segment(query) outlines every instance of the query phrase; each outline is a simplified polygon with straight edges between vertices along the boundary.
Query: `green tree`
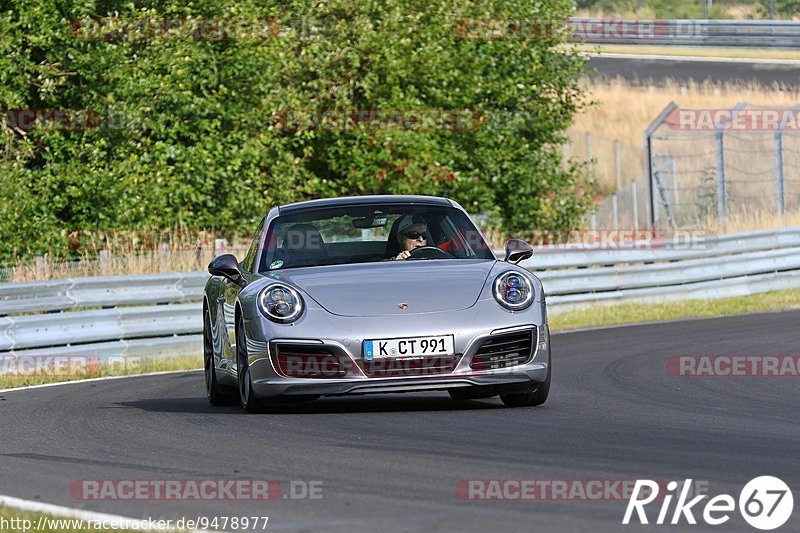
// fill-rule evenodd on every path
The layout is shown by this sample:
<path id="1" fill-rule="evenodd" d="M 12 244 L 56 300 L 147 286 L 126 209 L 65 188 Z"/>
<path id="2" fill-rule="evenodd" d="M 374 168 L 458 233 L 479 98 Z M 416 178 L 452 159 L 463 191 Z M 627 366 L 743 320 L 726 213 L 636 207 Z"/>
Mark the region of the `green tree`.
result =
<path id="1" fill-rule="evenodd" d="M 73 232 L 182 226 L 247 232 L 271 205 L 311 198 L 351 194 L 414 193 L 452 196 L 472 212 L 487 211 L 509 232 L 533 228 L 558 229 L 577 226 L 588 204 L 590 190 L 580 166 L 562 168 L 559 147 L 575 112 L 584 104 L 584 91 L 580 81 L 585 59 L 571 52 L 561 32 L 520 33 L 520 26 L 503 26 L 501 34 L 464 35 L 464 19 L 499 19 L 564 20 L 572 10 L 571 0 L 468 2 L 390 0 L 311 3 L 294 0 L 279 3 L 200 1 L 188 4 L 172 0 L 131 3 L 84 0 L 67 5 L 53 0 L 8 0 L 0 6 L 0 109 L 93 110 L 102 120 L 102 127 L 82 129 L 41 126 L 27 131 L 8 124 L 2 132 L 3 161 L 0 176 L 0 258 L 41 252 L 68 253 L 67 236 Z M 382 113 L 441 110 L 466 114 L 474 127 L 405 129 L 285 127 L 279 118 L 288 114 L 377 110 Z M 247 21 L 264 31 L 262 39 L 197 39 L 197 33 L 153 35 L 120 25 L 90 40 L 82 30 L 93 26 L 85 19 L 108 17 L 139 20 L 216 19 Z"/>

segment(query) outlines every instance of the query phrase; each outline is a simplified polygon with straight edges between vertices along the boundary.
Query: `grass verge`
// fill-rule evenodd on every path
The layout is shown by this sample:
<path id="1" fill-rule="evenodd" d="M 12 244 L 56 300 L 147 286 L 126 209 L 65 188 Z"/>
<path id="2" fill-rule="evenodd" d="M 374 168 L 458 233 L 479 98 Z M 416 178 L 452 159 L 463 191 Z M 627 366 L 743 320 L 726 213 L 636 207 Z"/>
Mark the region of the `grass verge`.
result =
<path id="1" fill-rule="evenodd" d="M 715 317 L 768 311 L 789 310 L 800 310 L 800 288 L 790 290 L 769 292 L 755 295 L 711 300 L 691 300 L 656 304 L 646 303 L 632 303 L 609 306 L 598 305 L 576 310 L 552 314 L 549 318 L 552 332 L 584 328 L 644 322 L 650 322 L 689 318 Z"/>
<path id="2" fill-rule="evenodd" d="M 201 355 L 185 355 L 159 359 L 127 359 L 124 363 L 102 364 L 74 364 L 72 368 L 63 368 L 59 370 L 41 370 L 33 372 L 24 372 L 12 374 L 0 374 L 0 389 L 5 389 L 50 383 L 70 381 L 113 376 L 121 376 L 146 373 L 185 370 L 201 369 L 203 364 Z"/>

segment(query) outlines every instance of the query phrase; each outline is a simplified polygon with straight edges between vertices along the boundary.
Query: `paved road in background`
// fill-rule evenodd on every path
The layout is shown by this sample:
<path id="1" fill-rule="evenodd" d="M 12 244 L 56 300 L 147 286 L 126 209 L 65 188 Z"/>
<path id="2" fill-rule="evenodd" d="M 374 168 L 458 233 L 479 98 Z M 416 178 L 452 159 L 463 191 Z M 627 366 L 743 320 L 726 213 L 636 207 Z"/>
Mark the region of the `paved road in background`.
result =
<path id="1" fill-rule="evenodd" d="M 6 393 L 0 399 L 0 494 L 134 517 L 220 515 L 269 515 L 269 531 L 593 531 L 706 531 L 712 528 L 697 526 L 620 526 L 627 501 L 506 502 L 461 500 L 454 491 L 458 481 L 468 479 L 629 480 L 645 477 L 665 481 L 689 478 L 706 481 L 711 494 L 738 494 L 749 479 L 766 474 L 779 476 L 794 489 L 796 507 L 800 507 L 800 413 L 799 378 L 691 378 L 670 376 L 665 369 L 666 358 L 674 355 L 797 354 L 798 311 L 558 334 L 552 338 L 554 375 L 550 400 L 544 407 L 507 409 L 497 400 L 452 402 L 443 392 L 330 399 L 264 415 L 247 415 L 236 407 L 215 408 L 206 404 L 202 374 L 198 372 L 70 385 Z M 322 481 L 322 500 L 279 500 L 270 502 L 75 501 L 67 490 L 73 481 L 83 479 L 184 479 L 241 477 L 278 480 L 287 488 L 289 480 Z M 736 512 L 730 522 L 716 531 L 753 531 Z M 789 524 L 779 531 L 800 531 L 800 511 L 796 510 Z"/>
<path id="2" fill-rule="evenodd" d="M 603 79 L 621 77 L 629 82 L 646 84 L 663 82 L 670 79 L 682 82 L 693 80 L 700 82 L 709 81 L 720 83 L 736 82 L 755 83 L 766 85 L 778 84 L 787 87 L 800 87 L 800 63 L 793 64 L 762 62 L 737 62 L 673 60 L 644 58 L 593 57 L 589 60 L 589 67 L 597 70 L 592 79 Z"/>

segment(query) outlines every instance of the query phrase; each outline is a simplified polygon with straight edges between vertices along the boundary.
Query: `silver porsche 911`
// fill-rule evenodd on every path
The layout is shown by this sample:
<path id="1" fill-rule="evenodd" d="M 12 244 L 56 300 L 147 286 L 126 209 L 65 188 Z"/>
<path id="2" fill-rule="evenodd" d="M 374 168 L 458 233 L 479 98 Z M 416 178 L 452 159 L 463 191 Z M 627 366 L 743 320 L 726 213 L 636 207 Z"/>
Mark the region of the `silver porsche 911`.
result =
<path id="1" fill-rule="evenodd" d="M 516 263 L 533 255 L 531 246 L 514 238 L 506 243 L 506 261 L 499 261 L 462 207 L 450 199 L 419 196 L 367 196 L 301 202 L 273 208 L 260 224 L 247 255 L 240 261 L 228 253 L 211 261 L 203 305 L 205 374 L 208 400 L 216 406 L 236 399 L 251 413 L 268 404 L 305 401 L 324 396 L 447 390 L 454 399 L 479 399 L 498 395 L 507 406 L 533 406 L 546 402 L 551 382 L 550 342 L 542 282 Z"/>

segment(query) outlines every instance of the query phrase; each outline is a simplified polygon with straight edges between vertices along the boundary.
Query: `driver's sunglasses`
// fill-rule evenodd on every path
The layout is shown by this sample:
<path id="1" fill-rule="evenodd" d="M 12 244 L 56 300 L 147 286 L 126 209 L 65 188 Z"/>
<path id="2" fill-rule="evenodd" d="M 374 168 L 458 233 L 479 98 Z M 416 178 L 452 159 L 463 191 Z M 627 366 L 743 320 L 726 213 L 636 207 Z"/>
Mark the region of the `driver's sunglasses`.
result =
<path id="1" fill-rule="evenodd" d="M 429 236 L 428 232 L 421 232 L 414 231 L 410 232 L 401 232 L 401 235 L 408 239 L 413 240 L 417 240 L 421 236 L 424 240 L 428 240 Z"/>

